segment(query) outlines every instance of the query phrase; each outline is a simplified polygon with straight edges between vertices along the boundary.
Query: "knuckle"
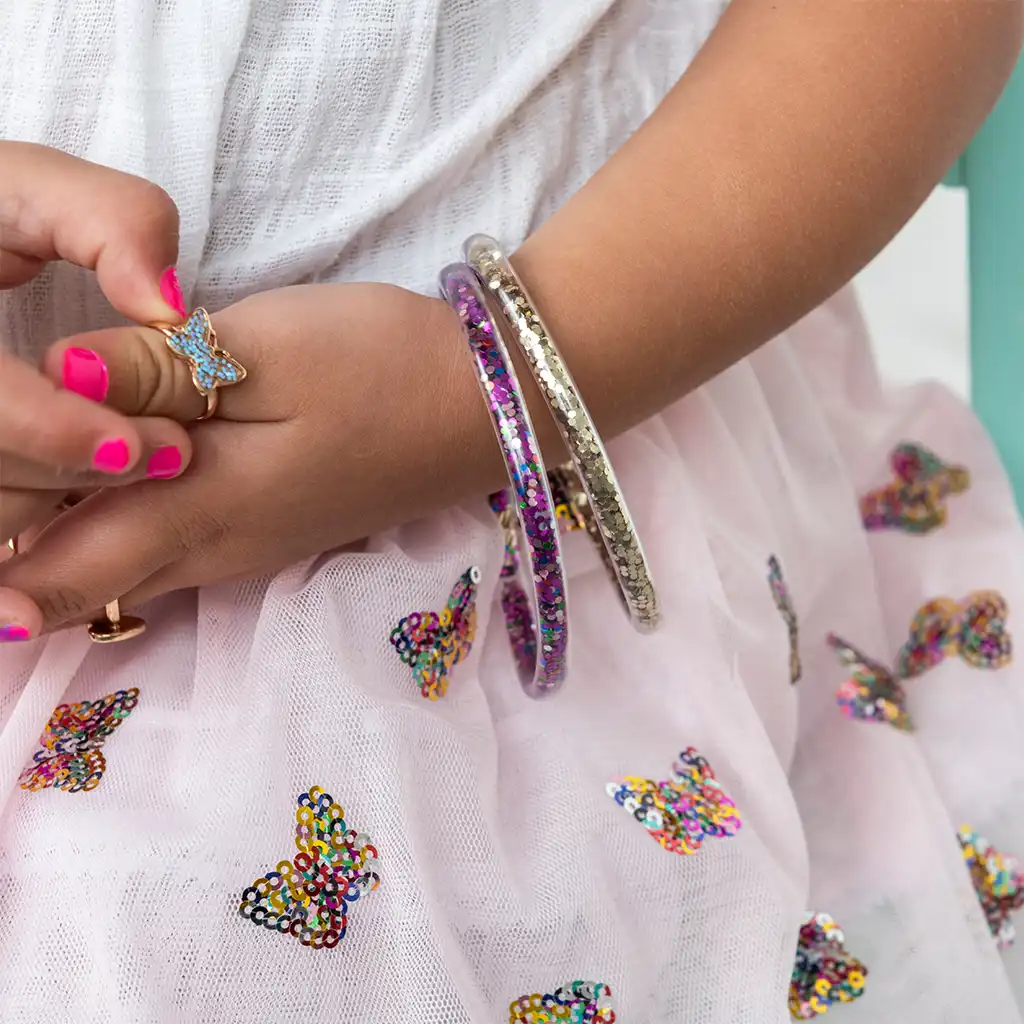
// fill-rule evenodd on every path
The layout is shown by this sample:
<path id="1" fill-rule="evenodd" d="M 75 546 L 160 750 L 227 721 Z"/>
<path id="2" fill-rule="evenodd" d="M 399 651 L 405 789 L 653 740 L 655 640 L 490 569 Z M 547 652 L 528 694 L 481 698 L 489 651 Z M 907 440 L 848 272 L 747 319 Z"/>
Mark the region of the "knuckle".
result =
<path id="1" fill-rule="evenodd" d="M 50 591 L 37 597 L 36 601 L 46 621 L 52 623 L 63 622 L 85 616 L 95 608 L 95 601 L 91 601 L 85 593 L 67 585 L 61 585 Z"/>
<path id="2" fill-rule="evenodd" d="M 164 513 L 164 522 L 173 544 L 175 555 L 179 557 L 216 546 L 224 540 L 230 532 L 230 527 L 222 518 L 206 510 L 194 509 L 187 513 L 172 514 Z"/>
<path id="3" fill-rule="evenodd" d="M 142 178 L 131 177 L 131 196 L 132 204 L 135 208 L 135 226 L 137 231 L 143 235 L 172 233 L 176 236 L 180 226 L 180 217 L 178 209 L 174 201 L 164 189 L 154 183 Z"/>

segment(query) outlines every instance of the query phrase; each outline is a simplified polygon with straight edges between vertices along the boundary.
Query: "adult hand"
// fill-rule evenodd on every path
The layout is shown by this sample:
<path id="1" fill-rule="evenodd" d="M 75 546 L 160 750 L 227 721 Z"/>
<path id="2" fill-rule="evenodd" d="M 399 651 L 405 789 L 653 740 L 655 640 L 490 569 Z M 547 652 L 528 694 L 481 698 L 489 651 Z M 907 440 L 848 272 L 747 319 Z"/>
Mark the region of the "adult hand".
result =
<path id="1" fill-rule="evenodd" d="M 95 271 L 101 288 L 112 305 L 127 318 L 143 322 L 179 320 L 184 309 L 173 266 L 177 258 L 178 216 L 172 200 L 153 184 L 38 146 L 0 140 L 0 290 L 28 283 L 49 261 L 64 260 Z M 187 431 L 173 421 L 155 418 L 132 420 L 103 404 L 107 391 L 108 371 L 96 354 L 84 348 L 66 348 L 59 371 L 48 378 L 4 349 L 0 338 L 0 542 L 5 542 L 57 507 L 68 490 L 131 482 L 146 476 L 169 477 L 184 470 L 191 452 Z M 38 625 L 38 614 L 31 603 L 16 594 L 0 592 L 0 640 L 21 639 Z"/>
<path id="2" fill-rule="evenodd" d="M 127 607 L 173 590 L 262 575 L 499 486 L 505 473 L 457 318 L 443 302 L 383 284 L 298 286 L 253 296 L 212 317 L 219 344 L 249 371 L 244 382 L 221 390 L 218 416 L 193 431 L 194 459 L 189 473 L 175 480 L 99 491 L 53 521 L 25 553 L 0 566 L 0 585 L 20 591 L 40 607 L 43 631 L 84 620 L 116 597 Z M 188 364 L 172 355 L 161 333 L 144 327 L 100 331 L 60 342 L 44 356 L 43 371 L 57 378 L 68 347 L 87 347 L 109 367 L 109 402 L 127 414 L 194 420 L 206 407 L 191 381 Z"/>

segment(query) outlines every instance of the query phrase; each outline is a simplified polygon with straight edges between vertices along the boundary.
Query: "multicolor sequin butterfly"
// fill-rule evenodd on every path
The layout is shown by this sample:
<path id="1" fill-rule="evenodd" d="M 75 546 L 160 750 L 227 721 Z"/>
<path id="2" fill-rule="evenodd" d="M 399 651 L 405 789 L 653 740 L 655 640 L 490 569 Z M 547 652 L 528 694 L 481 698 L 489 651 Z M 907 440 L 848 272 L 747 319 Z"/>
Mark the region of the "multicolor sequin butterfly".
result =
<path id="1" fill-rule="evenodd" d="M 632 815 L 665 849 L 678 854 L 692 854 L 698 851 L 706 837 L 731 837 L 740 830 L 742 823 L 734 803 L 717 781 L 709 764 L 692 746 L 680 753 L 680 758 L 673 766 L 673 779 L 660 782 L 629 776 L 611 780 L 606 787 L 607 794 Z"/>
<path id="2" fill-rule="evenodd" d="M 612 1008 L 611 989 L 602 983 L 577 980 L 556 989 L 554 993 L 543 995 L 537 993 L 523 996 L 511 1003 L 509 1009 L 509 1024 L 554 1024 L 559 1021 L 568 1024 L 614 1024 L 616 1016 Z"/>
<path id="3" fill-rule="evenodd" d="M 837 703 L 846 717 L 871 722 L 888 723 L 903 731 L 911 731 L 913 727 L 906 709 L 906 694 L 894 674 L 879 663 L 868 658 L 857 649 L 831 632 L 827 638 L 828 644 L 836 653 L 841 664 L 853 669 L 851 677 L 840 686 L 836 695 Z"/>
<path id="4" fill-rule="evenodd" d="M 792 1018 L 800 1020 L 810 1019 L 825 1013 L 833 1004 L 853 1001 L 862 996 L 868 971 L 864 964 L 846 952 L 844 935 L 832 918 L 825 913 L 808 913 L 800 929 L 796 956 L 789 991 L 789 1008 Z"/>
<path id="5" fill-rule="evenodd" d="M 346 823 L 343 809 L 320 786 L 298 796 L 295 845 L 300 852 L 290 860 L 283 860 L 242 892 L 239 915 L 255 924 L 298 939 L 302 945 L 318 949 L 335 947 L 346 935 L 350 908 L 360 898 L 374 892 L 380 884 L 378 855 L 368 836 L 357 832 Z"/>
<path id="6" fill-rule="evenodd" d="M 206 310 L 201 308 L 194 311 L 185 323 L 166 334 L 167 345 L 178 355 L 189 362 L 194 385 L 201 394 L 207 395 L 217 388 L 240 383 L 246 376 L 246 370 L 226 352 L 217 346 L 215 333 Z"/>
<path id="7" fill-rule="evenodd" d="M 768 579 L 775 603 L 788 629 L 790 652 L 790 668 L 791 684 L 798 683 L 802 673 L 799 648 L 798 621 L 789 591 L 783 577 L 780 563 L 773 554 L 768 561 L 769 572 Z"/>
<path id="8" fill-rule="evenodd" d="M 414 678 L 424 698 L 435 700 L 445 696 L 453 667 L 470 653 L 476 630 L 476 595 L 481 576 L 478 567 L 471 567 L 460 577 L 452 591 L 445 608 L 440 613 L 430 612 L 413 613 L 401 619 L 390 635 L 390 641 L 403 661 L 411 666 Z"/>
<path id="9" fill-rule="evenodd" d="M 869 530 L 896 528 L 912 533 L 926 533 L 944 524 L 947 518 L 946 497 L 966 491 L 970 484 L 970 473 L 963 467 L 945 463 L 925 447 L 909 442 L 898 445 L 890 454 L 890 463 L 896 478 L 893 482 L 870 492 L 861 499 L 860 505 L 863 524 Z"/>
<path id="10" fill-rule="evenodd" d="M 964 858 L 991 933 L 999 949 L 1006 949 L 1014 944 L 1016 931 L 1009 915 L 1024 906 L 1024 876 L 1016 859 L 1003 855 L 984 838 L 967 826 L 958 829 L 958 837 Z"/>
<path id="11" fill-rule="evenodd" d="M 1008 610 L 1006 600 L 996 591 L 979 591 L 971 594 L 960 603 L 946 597 L 932 600 L 919 609 L 910 627 L 910 637 L 900 650 L 895 669 L 902 678 L 914 677 L 942 662 L 947 657 L 958 655 L 971 666 L 984 669 L 998 669 L 1012 661 L 1012 638 L 1006 627 Z"/>
<path id="12" fill-rule="evenodd" d="M 99 785 L 106 769 L 106 759 L 101 750 L 107 739 L 133 711 L 138 702 L 139 690 L 134 688 L 107 695 L 95 701 L 60 705 L 53 712 L 40 739 L 42 748 L 34 754 L 33 763 L 20 774 L 19 783 L 22 789 L 36 791 L 52 787 L 73 793 L 92 790 Z"/>

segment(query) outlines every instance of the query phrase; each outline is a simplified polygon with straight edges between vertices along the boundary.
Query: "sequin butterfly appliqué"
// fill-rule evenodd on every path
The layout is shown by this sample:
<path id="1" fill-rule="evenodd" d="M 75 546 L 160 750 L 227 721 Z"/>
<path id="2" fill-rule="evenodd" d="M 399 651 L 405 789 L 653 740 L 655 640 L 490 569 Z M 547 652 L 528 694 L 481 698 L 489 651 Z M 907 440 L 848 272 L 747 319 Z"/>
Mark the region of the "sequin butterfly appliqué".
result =
<path id="1" fill-rule="evenodd" d="M 195 387 L 204 397 L 218 388 L 236 384 L 245 379 L 246 373 L 244 368 L 216 344 L 216 336 L 207 312 L 201 308 L 195 310 L 184 324 L 165 334 L 167 345 L 177 354 L 189 362 Z"/>
<path id="2" fill-rule="evenodd" d="M 801 676 L 802 670 L 799 652 L 799 640 L 798 621 L 788 588 L 784 580 L 779 560 L 773 554 L 768 561 L 768 579 L 774 601 L 788 630 L 790 653 L 790 670 L 791 684 L 797 683 Z"/>
<path id="3" fill-rule="evenodd" d="M 36 791 L 52 787 L 73 793 L 89 791 L 98 786 L 106 770 L 106 759 L 100 748 L 136 707 L 140 691 L 135 688 L 106 695 L 98 700 L 59 706 L 54 710 L 40 739 L 41 749 L 35 753 L 32 764 L 20 774 L 19 783 L 22 789 Z"/>
<path id="4" fill-rule="evenodd" d="M 895 675 L 881 664 L 865 656 L 856 648 L 834 634 L 829 634 L 826 641 L 835 652 L 841 664 L 851 669 L 851 676 L 839 688 L 836 695 L 837 702 L 844 715 L 849 718 L 878 723 L 888 723 L 903 731 L 912 731 L 912 725 L 906 709 L 906 694 Z"/>
<path id="5" fill-rule="evenodd" d="M 999 949 L 1008 949 L 1016 940 L 1016 931 L 1009 915 L 1024 906 L 1024 880 L 1019 863 L 1013 858 L 1003 855 L 985 839 L 968 827 L 959 828 L 958 835 L 964 861 L 968 869 L 990 931 Z"/>
<path id="6" fill-rule="evenodd" d="M 825 913 L 808 913 L 800 929 L 797 950 L 789 992 L 789 1009 L 792 1017 L 799 1020 L 810 1019 L 826 1013 L 833 1004 L 853 1001 L 863 994 L 868 968 L 846 952 L 844 935 L 832 918 Z"/>
<path id="7" fill-rule="evenodd" d="M 411 666 L 414 679 L 424 698 L 435 700 L 445 696 L 453 667 L 470 653 L 475 636 L 477 616 L 476 597 L 481 575 L 478 567 L 471 567 L 459 578 L 449 597 L 445 608 L 440 612 L 416 612 L 402 618 L 390 635 L 390 641 L 403 661 Z"/>
<path id="8" fill-rule="evenodd" d="M 614 1024 L 616 1017 L 613 1007 L 611 989 L 603 983 L 576 980 L 560 987 L 552 993 L 525 995 L 512 1002 L 509 1008 L 509 1024 L 555 1024 L 560 1021 L 569 1024 Z"/>
<path id="9" fill-rule="evenodd" d="M 902 443 L 890 454 L 890 464 L 895 476 L 893 481 L 865 495 L 860 502 L 862 521 L 867 530 L 894 528 L 917 534 L 926 533 L 944 524 L 947 516 L 946 500 L 948 496 L 966 491 L 970 483 L 969 472 L 963 467 L 944 463 L 940 458 L 923 446 L 913 443 Z"/>
<path id="10" fill-rule="evenodd" d="M 903 678 L 914 677 L 939 664 L 947 657 L 958 656 L 975 668 L 995 670 L 1005 666 L 1012 660 L 1012 639 L 1006 625 L 1008 609 L 1005 599 L 996 591 L 979 591 L 968 595 L 961 603 L 945 597 L 932 600 L 920 608 L 910 626 L 910 635 L 897 656 L 896 671 Z"/>
<path id="11" fill-rule="evenodd" d="M 734 803 L 717 781 L 709 764 L 693 747 L 683 751 L 673 767 L 673 779 L 659 782 L 637 777 L 624 777 L 613 780 L 606 785 L 606 793 L 626 810 L 668 851 L 679 854 L 692 854 L 698 851 L 707 837 L 732 837 L 741 829 L 741 820 Z"/>
<path id="12" fill-rule="evenodd" d="M 295 845 L 299 851 L 291 860 L 283 860 L 242 892 L 239 912 L 242 917 L 269 930 L 298 939 L 302 945 L 318 949 L 335 947 L 346 935 L 349 912 L 356 901 L 375 891 L 380 883 L 377 851 L 368 836 L 357 832 L 346 823 L 343 809 L 320 786 L 298 796 Z"/>

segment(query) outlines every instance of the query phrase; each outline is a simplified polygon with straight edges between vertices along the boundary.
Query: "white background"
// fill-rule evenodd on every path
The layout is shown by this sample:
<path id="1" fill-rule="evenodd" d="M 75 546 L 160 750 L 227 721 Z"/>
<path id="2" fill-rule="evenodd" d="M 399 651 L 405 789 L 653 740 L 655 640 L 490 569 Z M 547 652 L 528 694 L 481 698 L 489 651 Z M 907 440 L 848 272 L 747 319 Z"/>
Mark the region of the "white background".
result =
<path id="1" fill-rule="evenodd" d="M 968 313 L 966 259 L 966 194 L 960 189 L 939 188 L 896 239 L 858 278 L 857 285 L 883 375 L 894 383 L 907 383 L 925 378 L 939 379 L 966 397 L 968 384 Z"/>

